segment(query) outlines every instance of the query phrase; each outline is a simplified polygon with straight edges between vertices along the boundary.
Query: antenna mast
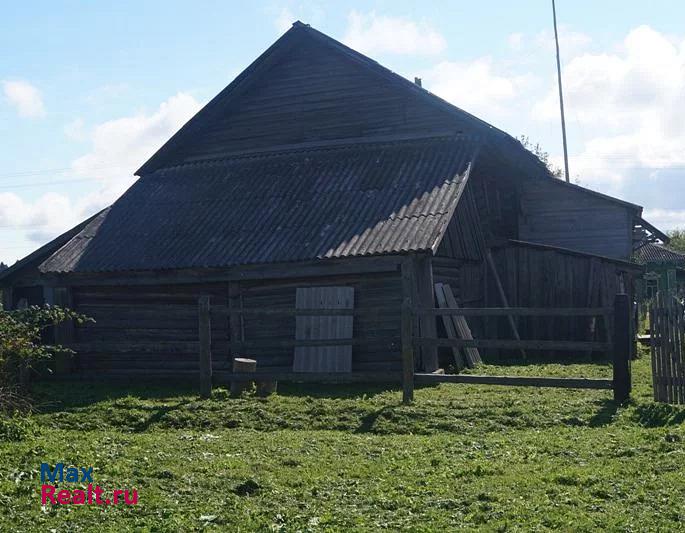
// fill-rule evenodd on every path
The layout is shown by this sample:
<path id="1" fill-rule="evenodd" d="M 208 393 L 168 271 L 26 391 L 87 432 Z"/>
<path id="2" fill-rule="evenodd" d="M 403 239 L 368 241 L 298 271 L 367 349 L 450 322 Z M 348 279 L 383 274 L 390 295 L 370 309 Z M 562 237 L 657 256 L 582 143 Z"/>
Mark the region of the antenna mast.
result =
<path id="1" fill-rule="evenodd" d="M 564 157 L 565 174 L 566 182 L 570 181 L 566 132 L 563 96 L 560 60 L 559 45 L 557 26 L 555 3 L 555 0 L 552 0 L 554 30 L 556 49 L 556 56 L 558 80 L 558 87 L 560 107 L 562 133 Z"/>

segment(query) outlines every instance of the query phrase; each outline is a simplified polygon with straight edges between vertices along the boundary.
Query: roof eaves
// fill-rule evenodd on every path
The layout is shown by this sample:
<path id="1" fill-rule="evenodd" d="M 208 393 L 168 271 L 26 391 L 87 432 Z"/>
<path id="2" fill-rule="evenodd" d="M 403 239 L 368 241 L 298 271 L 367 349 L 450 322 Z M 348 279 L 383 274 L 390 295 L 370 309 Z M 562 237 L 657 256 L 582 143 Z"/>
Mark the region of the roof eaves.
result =
<path id="1" fill-rule="evenodd" d="M 69 230 L 55 238 L 1 272 L 0 273 L 0 285 L 7 285 L 6 280 L 23 268 L 27 266 L 34 261 L 38 261 L 42 258 L 41 263 L 52 255 L 69 242 L 85 228 L 92 221 L 109 208 L 109 207 L 98 212 Z"/>

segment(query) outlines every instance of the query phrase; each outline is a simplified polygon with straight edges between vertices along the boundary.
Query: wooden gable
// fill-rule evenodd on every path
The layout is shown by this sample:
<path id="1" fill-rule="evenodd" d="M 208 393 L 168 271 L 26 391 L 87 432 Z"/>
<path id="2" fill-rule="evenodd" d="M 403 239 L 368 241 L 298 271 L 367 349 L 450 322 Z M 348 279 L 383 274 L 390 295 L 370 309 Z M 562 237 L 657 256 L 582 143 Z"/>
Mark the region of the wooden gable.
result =
<path id="1" fill-rule="evenodd" d="M 157 168 L 189 162 L 220 158 L 240 153 L 346 140 L 364 141 L 387 137 L 415 136 L 452 134 L 473 129 L 474 118 L 466 113 L 461 120 L 455 108 L 447 110 L 440 100 L 374 62 L 308 27 L 295 27 L 275 44 L 267 58 L 261 58 L 198 114 L 138 172 L 147 173 Z"/>

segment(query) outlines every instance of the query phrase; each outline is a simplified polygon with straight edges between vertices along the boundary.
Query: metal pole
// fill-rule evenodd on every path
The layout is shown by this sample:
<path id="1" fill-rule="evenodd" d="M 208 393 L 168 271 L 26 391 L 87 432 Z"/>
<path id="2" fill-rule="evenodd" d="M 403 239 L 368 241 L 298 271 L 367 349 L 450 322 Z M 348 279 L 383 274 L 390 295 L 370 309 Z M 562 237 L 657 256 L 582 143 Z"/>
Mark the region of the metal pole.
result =
<path id="1" fill-rule="evenodd" d="M 556 17 L 555 0 L 552 0 L 553 16 L 556 51 L 556 56 L 558 80 L 558 87 L 560 107 L 562 133 L 564 157 L 565 174 L 566 182 L 570 182 L 566 132 L 564 107 L 563 98 L 562 82 L 560 60 L 559 43 Z"/>

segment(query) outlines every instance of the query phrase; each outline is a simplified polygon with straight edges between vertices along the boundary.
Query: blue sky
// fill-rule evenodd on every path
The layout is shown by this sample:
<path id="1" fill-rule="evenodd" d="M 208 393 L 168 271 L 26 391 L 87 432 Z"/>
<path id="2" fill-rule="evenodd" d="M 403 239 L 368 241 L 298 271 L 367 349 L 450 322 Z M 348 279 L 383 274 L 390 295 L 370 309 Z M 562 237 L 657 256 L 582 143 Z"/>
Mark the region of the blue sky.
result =
<path id="1" fill-rule="evenodd" d="M 557 109 L 550 1 L 490 2 L 414 2 L 392 1 L 364 2 L 165 2 L 6 2 L 0 27 L 0 214 L 0 260 L 11 263 L 115 199 L 133 182 L 132 172 L 181 125 L 263 51 L 297 18 L 361 51 L 408 78 L 422 77 L 426 88 L 516 136 L 524 134 L 540 144 L 560 165 L 561 145 Z M 674 1 L 558 1 L 572 177 L 581 184 L 643 205 L 650 220 L 666 229 L 685 225 L 685 26 L 685 3 Z"/>

